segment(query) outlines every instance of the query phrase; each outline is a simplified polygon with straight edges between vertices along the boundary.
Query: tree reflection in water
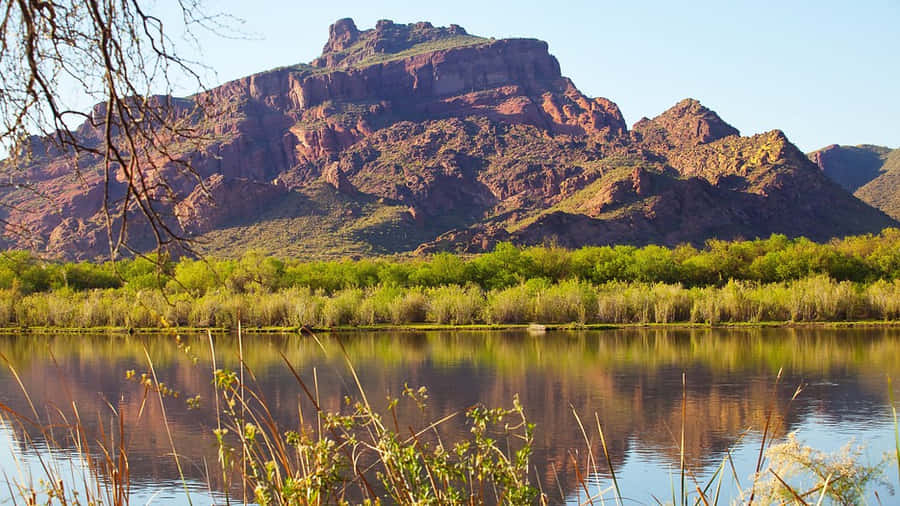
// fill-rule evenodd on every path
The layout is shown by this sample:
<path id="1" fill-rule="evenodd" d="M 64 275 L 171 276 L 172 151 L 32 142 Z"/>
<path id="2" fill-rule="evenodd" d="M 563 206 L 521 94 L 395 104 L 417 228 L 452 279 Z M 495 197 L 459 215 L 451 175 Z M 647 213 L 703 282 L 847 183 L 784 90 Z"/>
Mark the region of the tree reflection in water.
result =
<path id="1" fill-rule="evenodd" d="M 774 408 L 777 438 L 816 419 L 815 430 L 845 433 L 889 427 L 886 375 L 897 377 L 900 335 L 899 329 L 718 329 L 587 331 L 550 332 L 536 337 L 523 332 L 378 332 L 320 336 L 324 349 L 312 338 L 293 335 L 249 335 L 244 338 L 245 363 L 253 371 L 273 413 L 285 429 L 297 428 L 297 403 L 310 414 L 312 407 L 280 357 L 283 352 L 304 378 L 311 380 L 315 369 L 324 410 L 347 410 L 344 399 L 357 393 L 334 339 L 341 339 L 375 408 L 386 405 L 387 396 L 398 396 L 404 384 L 428 386 L 430 400 L 424 412 L 401 404 L 398 414 L 402 425 L 420 425 L 473 405 L 508 406 L 518 393 L 530 420 L 537 424 L 534 459 L 544 491 L 573 492 L 576 482 L 571 455 L 582 459 L 587 448 L 571 409 L 593 421 L 595 412 L 603 425 L 611 461 L 625 483 L 641 483 L 645 478 L 626 474 L 679 466 L 680 452 L 676 436 L 681 428 L 682 371 L 687 375 L 685 457 L 689 471 L 707 475 L 749 427 L 748 441 L 758 437 L 770 403 Z M 89 430 L 97 430 L 101 419 L 108 423 L 110 402 L 129 422 L 137 420 L 128 457 L 135 490 L 152 483 L 178 481 L 159 403 L 147 402 L 139 419 L 143 389 L 135 381 L 125 381 L 126 370 L 147 370 L 143 348 L 147 347 L 160 379 L 180 393 L 165 400 L 169 425 L 189 479 L 199 482 L 208 480 L 203 461 L 216 462 L 212 369 L 206 336 L 183 336 L 180 346 L 172 336 L 44 335 L 0 336 L 0 351 L 14 364 L 38 409 L 50 410 L 76 404 Z M 5 369 L 0 374 L 0 400 L 22 413 L 30 410 L 13 376 Z M 237 367 L 237 339 L 225 335 L 215 337 L 218 366 Z M 445 422 L 442 435 L 450 440 L 468 436 L 463 416 Z M 594 455 L 602 455 L 598 433 L 589 430 Z M 806 388 L 788 411 L 789 399 L 801 382 Z M 200 407 L 190 410 L 185 398 L 200 395 Z M 668 474 L 656 477 L 662 490 L 669 489 Z M 774 383 L 780 368 L 785 371 L 780 385 Z M 599 465 L 601 479 L 608 466 Z M 873 455 L 888 450 L 874 447 Z"/>

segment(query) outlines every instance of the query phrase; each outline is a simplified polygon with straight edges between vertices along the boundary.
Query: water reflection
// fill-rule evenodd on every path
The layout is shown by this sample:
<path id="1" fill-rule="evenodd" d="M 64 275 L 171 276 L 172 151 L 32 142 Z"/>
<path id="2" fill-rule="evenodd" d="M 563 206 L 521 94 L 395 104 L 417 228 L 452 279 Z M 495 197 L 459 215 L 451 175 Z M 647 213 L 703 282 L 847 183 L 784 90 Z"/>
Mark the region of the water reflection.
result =
<path id="1" fill-rule="evenodd" d="M 648 482 L 638 475 L 652 470 L 663 491 L 670 489 L 665 469 L 678 466 L 683 390 L 686 397 L 685 457 L 690 471 L 700 476 L 717 466 L 729 448 L 752 454 L 756 433 L 763 426 L 770 405 L 778 436 L 802 426 L 812 441 L 828 439 L 816 431 L 850 433 L 889 433 L 886 375 L 897 376 L 900 331 L 892 329 L 774 329 L 702 330 L 558 331 L 535 337 L 522 332 L 434 332 L 374 333 L 321 336 L 321 343 L 301 336 L 244 336 L 244 358 L 280 423 L 287 429 L 297 426 L 297 405 L 310 409 L 303 392 L 281 359 L 282 352 L 310 385 L 316 377 L 324 409 L 342 410 L 345 397 L 357 394 L 335 340 L 341 339 L 373 404 L 384 406 L 388 395 L 398 395 L 404 384 L 428 386 L 431 396 L 424 414 L 410 405 L 399 412 L 402 424 L 421 424 L 478 403 L 508 406 L 517 393 L 531 421 L 537 423 L 535 458 L 543 489 L 554 498 L 572 495 L 576 488 L 575 461 L 584 473 L 586 445 L 573 416 L 573 409 L 587 419 L 594 454 L 601 452 L 593 414 L 602 422 L 614 468 L 621 469 L 624 482 L 640 488 Z M 164 482 L 180 485 L 165 420 L 187 477 L 193 484 L 210 482 L 220 488 L 220 479 L 206 471 L 217 459 L 211 430 L 217 425 L 211 383 L 212 364 L 207 336 L 185 336 L 179 344 L 172 336 L 0 336 L 0 351 L 18 371 L 37 410 L 70 412 L 73 401 L 89 431 L 110 425 L 114 409 L 126 419 L 132 483 L 136 491 Z M 145 348 L 160 379 L 180 393 L 165 400 L 166 419 L 156 399 L 147 400 L 140 385 L 124 379 L 127 370 L 148 371 Z M 14 377 L 5 370 L 0 373 L 0 401 L 25 414 L 31 410 Z M 215 336 L 217 366 L 237 367 L 238 343 L 234 336 Z M 451 439 L 469 434 L 461 416 L 446 422 L 443 435 Z M 190 410 L 184 398 L 200 395 L 200 408 Z M 603 464 L 594 478 L 602 484 L 607 467 Z M 789 402 L 798 385 L 806 385 L 796 401 Z M 735 442 L 750 428 L 746 442 L 735 449 Z M 782 380 L 776 385 L 776 376 L 783 367 Z"/>

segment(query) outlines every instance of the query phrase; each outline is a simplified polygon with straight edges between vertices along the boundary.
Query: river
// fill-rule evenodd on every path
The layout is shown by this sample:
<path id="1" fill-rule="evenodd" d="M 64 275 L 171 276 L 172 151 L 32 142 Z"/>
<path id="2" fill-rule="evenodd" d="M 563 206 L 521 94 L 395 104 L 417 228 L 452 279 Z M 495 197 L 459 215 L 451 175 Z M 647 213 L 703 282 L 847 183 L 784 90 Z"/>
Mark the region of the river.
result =
<path id="1" fill-rule="evenodd" d="M 242 343 L 247 375 L 262 393 L 282 429 L 298 426 L 298 405 L 310 414 L 311 403 L 281 356 L 285 356 L 311 389 L 317 384 L 320 403 L 325 410 L 346 410 L 345 397 L 359 398 L 338 341 L 342 343 L 373 406 L 383 410 L 389 396 L 400 396 L 405 384 L 429 389 L 424 411 L 412 403 L 401 404 L 397 412 L 402 426 L 425 424 L 477 404 L 509 407 L 517 394 L 530 422 L 536 423 L 532 477 L 552 502 L 576 504 L 603 490 L 605 501 L 613 501 L 611 478 L 595 422 L 602 424 L 611 463 L 624 497 L 634 505 L 669 501 L 681 485 L 680 463 L 683 449 L 687 490 L 706 486 L 729 455 L 720 504 L 739 501 L 756 467 L 762 433 L 768 419 L 776 444 L 793 432 L 803 442 L 822 451 L 834 452 L 852 440 L 862 447 L 863 460 L 873 464 L 895 448 L 887 377 L 900 377 L 900 328 L 740 328 L 736 329 L 640 329 L 593 331 L 555 331 L 533 334 L 524 331 L 406 332 L 386 331 L 320 335 L 318 339 L 296 335 L 244 334 Z M 29 394 L 26 398 L 9 366 L 0 370 L 0 402 L 28 419 L 74 420 L 75 411 L 90 436 L 117 434 L 120 415 L 127 440 L 132 503 L 187 503 L 186 493 L 194 504 L 225 502 L 220 479 L 216 478 L 215 409 L 209 339 L 204 335 L 125 335 L 0 335 L 0 351 L 13 367 Z M 66 471 L 61 479 L 71 487 L 84 486 L 83 469 L 63 429 L 54 431 L 55 442 L 26 423 L 18 425 L 8 409 L 0 429 L 0 465 L 11 487 L 0 486 L 0 500 L 17 495 L 15 484 L 36 484 L 48 462 Z M 239 342 L 235 335 L 215 335 L 216 366 L 238 370 Z M 158 379 L 172 389 L 161 410 L 157 394 L 148 395 L 136 379 L 149 370 L 148 355 Z M 464 415 L 440 424 L 441 436 L 447 442 L 469 436 Z M 898 500 L 885 485 L 871 488 L 886 505 Z M 885 467 L 887 481 L 897 487 L 896 462 Z M 172 452 L 175 447 L 185 480 L 181 480 Z M 574 413 L 583 418 L 587 443 Z"/>

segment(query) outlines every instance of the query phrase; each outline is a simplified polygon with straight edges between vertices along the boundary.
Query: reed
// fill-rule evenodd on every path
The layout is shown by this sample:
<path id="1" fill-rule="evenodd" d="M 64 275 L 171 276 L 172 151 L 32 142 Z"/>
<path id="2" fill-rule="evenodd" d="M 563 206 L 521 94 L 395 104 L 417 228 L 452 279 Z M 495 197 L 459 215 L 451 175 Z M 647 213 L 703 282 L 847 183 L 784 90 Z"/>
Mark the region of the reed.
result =
<path id="1" fill-rule="evenodd" d="M 358 390 L 347 411 L 328 412 L 319 403 L 315 378 L 304 377 L 287 358 L 283 358 L 311 407 L 311 414 L 298 407 L 297 428 L 282 428 L 268 410 L 264 394 L 252 380 L 244 381 L 239 373 L 223 369 L 215 370 L 215 384 L 223 402 L 222 428 L 217 429 L 220 463 L 226 474 L 237 473 L 258 504 L 323 504 L 342 503 L 350 497 L 363 498 L 367 503 L 388 500 L 397 504 L 531 504 L 542 499 L 529 480 L 529 468 L 534 426 L 528 423 L 523 408 L 516 397 L 511 408 L 490 408 L 475 406 L 415 429 L 401 430 L 395 420 L 399 403 L 409 403 L 423 410 L 428 398 L 427 389 L 406 387 L 400 396 L 388 399 L 386 412 L 379 412 L 371 405 L 348 356 L 341 345 L 349 373 Z M 446 447 L 440 434 L 443 423 L 455 416 L 466 416 L 472 438 Z M 498 432 L 515 441 L 512 446 L 500 445 L 494 437 Z M 243 463 L 233 456 L 245 455 Z"/>
<path id="2" fill-rule="evenodd" d="M 532 303 L 533 289 L 525 285 L 518 285 L 504 289 L 490 291 L 487 297 L 483 315 L 486 322 L 495 324 L 514 323 L 519 323 L 533 320 Z"/>
<path id="3" fill-rule="evenodd" d="M 427 317 L 429 321 L 440 324 L 465 325 L 475 323 L 478 319 L 484 304 L 484 297 L 482 291 L 474 286 L 462 287 L 455 284 L 431 289 L 426 292 L 428 302 L 427 311 Z"/>
<path id="4" fill-rule="evenodd" d="M 541 278 L 486 291 L 475 285 L 450 285 L 428 288 L 380 284 L 367 288 L 345 288 L 329 293 L 304 287 L 293 287 L 270 291 L 260 288 L 244 292 L 223 288 L 197 295 L 122 288 L 77 291 L 67 288 L 23 295 L 13 290 L 0 290 L 0 326 L 85 328 L 98 327 L 166 328 L 172 326 L 235 328 L 239 319 L 250 327 L 330 327 L 360 325 L 429 323 L 459 325 L 478 323 L 499 324 L 551 323 L 566 324 L 610 323 L 615 324 L 719 323 L 883 321 L 900 320 L 900 280 L 863 283 L 836 280 L 820 275 L 791 281 L 771 283 L 732 280 L 720 286 L 688 287 L 681 284 L 648 283 L 615 281 L 596 285 L 584 280 L 567 280 L 557 283 Z"/>
<path id="5" fill-rule="evenodd" d="M 891 408 L 891 412 L 894 428 L 895 451 L 894 456 L 898 474 L 898 485 L 900 485 L 900 421 L 898 421 L 898 417 L 894 394 L 892 378 L 888 375 L 888 396 Z"/>
<path id="6" fill-rule="evenodd" d="M 535 320 L 539 322 L 558 323 L 586 323 L 596 321 L 597 296 L 596 291 L 590 284 L 573 280 L 549 286 L 538 291 L 533 298 L 533 312 Z"/>
<path id="7" fill-rule="evenodd" d="M 13 503 L 20 499 L 25 504 L 95 504 L 128 505 L 131 497 L 131 476 L 128 453 L 135 434 L 131 432 L 132 424 L 126 423 L 124 417 L 111 406 L 109 412 L 96 414 L 99 418 L 109 420 L 97 431 L 88 429 L 75 402 L 42 412 L 44 408 L 33 404 L 26 388 L 14 366 L 0 353 L 0 358 L 20 387 L 20 392 L 28 401 L 31 413 L 21 413 L 0 402 L 0 426 L 11 428 L 18 438 L 20 446 L 29 450 L 38 461 L 40 476 L 33 476 L 24 470 L 19 476 L 4 476 Z M 53 452 L 62 448 L 75 448 L 75 456 L 69 459 L 58 459 Z M 143 402 L 147 401 L 151 386 L 145 389 Z M 17 466 L 21 471 L 25 466 L 17 462 Z M 69 392 L 64 383 L 61 388 Z M 132 420 L 136 426 L 140 420 Z"/>
<path id="8" fill-rule="evenodd" d="M 893 320 L 900 319 L 900 280 L 895 280 L 892 282 L 880 280 L 865 287 L 864 291 L 867 305 L 872 313 L 885 320 Z"/>
<path id="9" fill-rule="evenodd" d="M 366 325 L 372 325 L 384 323 L 389 323 L 393 321 L 392 307 L 399 298 L 403 297 L 403 290 L 395 286 L 379 286 L 367 293 L 357 312 L 357 320 Z"/>
<path id="10" fill-rule="evenodd" d="M 390 322 L 394 324 L 415 323 L 425 322 L 427 319 L 428 301 L 425 295 L 421 290 L 415 289 L 411 289 L 396 298 L 390 302 L 388 307 L 390 316 Z"/>
<path id="11" fill-rule="evenodd" d="M 287 319 L 287 324 L 292 327 L 313 327 L 317 325 L 322 321 L 325 302 L 325 297 L 313 293 L 309 288 L 294 288 L 286 291 L 285 296 L 289 304 L 289 313 Z"/>
<path id="12" fill-rule="evenodd" d="M 322 325 L 329 327 L 356 324 L 360 324 L 357 311 L 361 304 L 363 299 L 363 292 L 359 289 L 352 289 L 339 292 L 325 301 L 322 311 Z"/>

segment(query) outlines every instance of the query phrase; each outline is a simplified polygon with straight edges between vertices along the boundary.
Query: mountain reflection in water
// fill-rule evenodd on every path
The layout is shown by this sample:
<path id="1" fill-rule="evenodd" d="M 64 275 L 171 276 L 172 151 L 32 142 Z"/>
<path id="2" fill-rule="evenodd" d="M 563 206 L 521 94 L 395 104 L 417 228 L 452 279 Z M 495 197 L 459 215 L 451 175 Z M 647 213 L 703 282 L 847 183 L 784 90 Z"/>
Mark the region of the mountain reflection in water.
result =
<path id="1" fill-rule="evenodd" d="M 429 387 L 429 401 L 424 413 L 413 406 L 400 405 L 401 426 L 424 424 L 479 403 L 491 406 L 509 406 L 517 393 L 531 422 L 536 423 L 534 462 L 544 490 L 556 500 L 576 489 L 573 455 L 583 464 L 586 446 L 572 409 L 593 423 L 588 424 L 594 455 L 602 455 L 593 414 L 602 422 L 614 468 L 627 470 L 644 460 L 678 468 L 683 372 L 686 378 L 686 409 L 685 456 L 689 470 L 701 474 L 715 467 L 747 428 L 751 437 L 764 427 L 767 407 L 774 406 L 779 436 L 815 419 L 822 431 L 832 427 L 845 432 L 889 427 L 886 375 L 899 376 L 900 329 L 735 329 L 563 331 L 534 336 L 523 332 L 372 332 L 320 336 L 322 347 L 312 338 L 293 335 L 245 335 L 244 358 L 283 429 L 297 428 L 297 403 L 311 414 L 313 409 L 279 354 L 283 353 L 310 385 L 315 372 L 324 410 L 347 409 L 343 398 L 357 394 L 335 339 L 341 339 L 375 408 L 387 406 L 386 396 L 398 396 L 405 385 Z M 146 371 L 145 345 L 161 380 L 179 392 L 181 397 L 166 399 L 166 417 L 189 479 L 206 483 L 205 465 L 216 465 L 216 450 L 212 430 L 216 424 L 207 336 L 184 336 L 179 347 L 173 336 L 43 335 L 0 336 L 0 351 L 13 363 L 38 410 L 64 409 L 74 401 L 88 429 L 110 421 L 110 404 L 123 414 L 133 436 L 129 456 L 133 488 L 178 480 L 162 413 L 155 398 L 145 404 L 139 421 L 143 388 L 124 379 L 127 370 Z M 31 411 L 13 376 L 4 368 L 0 373 L 0 400 L 22 414 Z M 218 367 L 237 368 L 238 344 L 235 336 L 214 336 Z M 442 424 L 444 443 L 469 434 L 463 415 Z M 184 398 L 200 394 L 200 408 L 189 410 Z M 795 402 L 788 402 L 800 383 L 806 386 Z M 664 491 L 669 487 L 669 476 L 658 476 Z M 869 452 L 875 456 L 889 448 L 876 448 Z M 783 367 L 781 383 L 774 381 Z M 598 466 L 602 480 L 606 465 Z"/>

